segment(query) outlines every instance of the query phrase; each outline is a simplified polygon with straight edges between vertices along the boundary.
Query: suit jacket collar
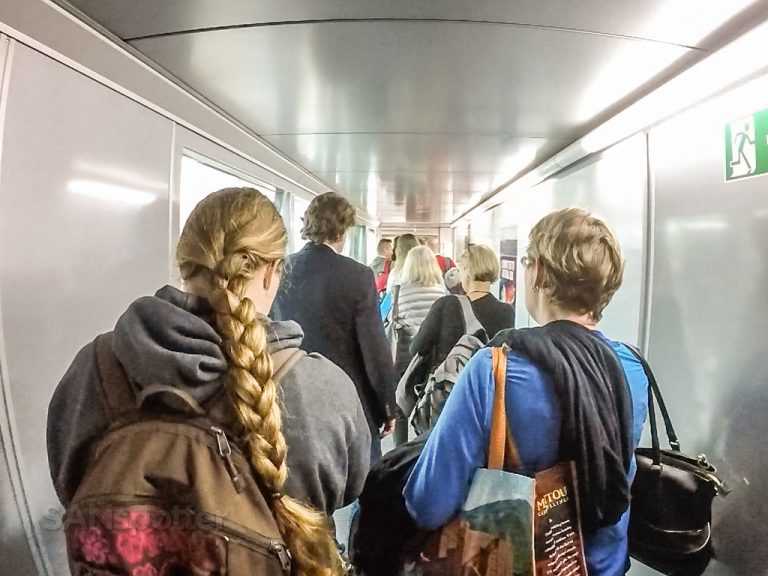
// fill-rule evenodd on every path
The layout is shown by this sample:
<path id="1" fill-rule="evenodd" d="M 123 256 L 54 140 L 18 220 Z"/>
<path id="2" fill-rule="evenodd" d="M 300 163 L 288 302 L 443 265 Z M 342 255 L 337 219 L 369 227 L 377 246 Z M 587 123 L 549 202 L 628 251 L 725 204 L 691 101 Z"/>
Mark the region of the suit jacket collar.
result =
<path id="1" fill-rule="evenodd" d="M 302 252 L 326 253 L 327 254 L 338 255 L 338 253 L 331 247 L 325 244 L 320 244 L 309 241 L 302 250 Z"/>

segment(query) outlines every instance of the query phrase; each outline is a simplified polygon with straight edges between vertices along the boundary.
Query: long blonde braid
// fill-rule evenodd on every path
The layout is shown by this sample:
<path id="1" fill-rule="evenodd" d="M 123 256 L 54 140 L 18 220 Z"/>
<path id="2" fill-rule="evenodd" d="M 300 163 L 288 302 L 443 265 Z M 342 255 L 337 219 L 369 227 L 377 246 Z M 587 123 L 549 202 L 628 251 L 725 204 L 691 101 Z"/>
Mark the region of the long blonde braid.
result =
<path id="1" fill-rule="evenodd" d="M 271 501 L 273 513 L 294 560 L 294 575 L 326 576 L 340 573 L 339 557 L 329 531 L 328 521 L 323 514 L 281 493 L 288 472 L 285 460 L 287 449 L 282 430 L 282 419 L 268 346 L 266 328 L 252 301 L 245 296 L 248 284 L 255 270 L 284 258 L 287 234 L 275 206 L 264 196 L 253 188 L 223 189 L 205 198 L 190 215 L 179 242 L 177 258 L 183 279 L 204 278 L 209 291 L 208 297 L 216 312 L 216 324 L 229 365 L 226 379 L 229 396 L 244 427 L 251 462 Z"/>

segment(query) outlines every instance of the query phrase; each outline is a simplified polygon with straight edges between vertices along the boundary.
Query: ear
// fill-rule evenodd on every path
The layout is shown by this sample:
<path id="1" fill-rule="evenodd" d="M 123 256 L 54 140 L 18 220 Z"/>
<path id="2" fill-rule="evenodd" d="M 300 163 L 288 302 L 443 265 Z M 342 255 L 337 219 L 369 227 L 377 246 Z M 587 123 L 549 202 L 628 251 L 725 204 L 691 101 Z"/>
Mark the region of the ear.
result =
<path id="1" fill-rule="evenodd" d="M 279 263 L 279 261 L 275 261 L 268 264 L 265 270 L 263 281 L 263 287 L 265 291 L 268 291 L 273 282 L 279 282 L 277 271 Z"/>

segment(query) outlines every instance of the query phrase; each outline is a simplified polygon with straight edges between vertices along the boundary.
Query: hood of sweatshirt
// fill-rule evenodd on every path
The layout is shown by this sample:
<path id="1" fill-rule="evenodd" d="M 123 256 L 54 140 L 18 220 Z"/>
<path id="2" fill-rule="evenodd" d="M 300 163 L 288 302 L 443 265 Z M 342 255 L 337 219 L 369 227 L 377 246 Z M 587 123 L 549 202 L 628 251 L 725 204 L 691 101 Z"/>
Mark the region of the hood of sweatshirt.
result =
<path id="1" fill-rule="evenodd" d="M 187 293 L 166 285 L 153 296 L 143 297 L 133 302 L 119 319 L 114 330 L 114 351 L 129 376 L 141 388 L 159 383 L 179 388 L 190 394 L 202 405 L 220 390 L 221 378 L 227 369 L 227 362 L 221 347 L 221 339 L 213 327 L 213 310 L 205 298 Z M 273 352 L 289 347 L 299 347 L 303 338 L 301 327 L 295 322 L 275 322 L 267 321 L 269 350 Z"/>

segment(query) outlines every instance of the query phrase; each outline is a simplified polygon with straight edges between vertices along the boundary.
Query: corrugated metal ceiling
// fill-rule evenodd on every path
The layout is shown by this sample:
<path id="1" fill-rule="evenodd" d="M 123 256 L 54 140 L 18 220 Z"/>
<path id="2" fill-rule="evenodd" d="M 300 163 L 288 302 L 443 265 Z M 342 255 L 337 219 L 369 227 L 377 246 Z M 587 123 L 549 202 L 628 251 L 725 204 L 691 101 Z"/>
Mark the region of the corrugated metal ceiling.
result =
<path id="1" fill-rule="evenodd" d="M 72 4 L 189 85 L 299 164 L 385 222 L 449 222 L 515 176 L 547 159 L 664 78 L 707 53 L 744 11 L 766 3 L 749 0 L 588 0 L 435 2 L 302 0 L 293 2 L 177 0 L 71 0 Z"/>

